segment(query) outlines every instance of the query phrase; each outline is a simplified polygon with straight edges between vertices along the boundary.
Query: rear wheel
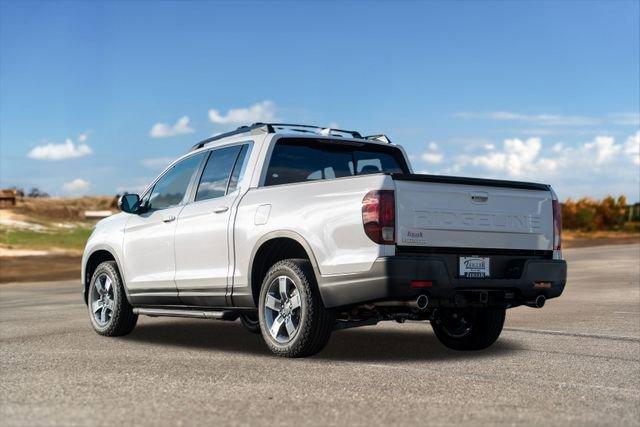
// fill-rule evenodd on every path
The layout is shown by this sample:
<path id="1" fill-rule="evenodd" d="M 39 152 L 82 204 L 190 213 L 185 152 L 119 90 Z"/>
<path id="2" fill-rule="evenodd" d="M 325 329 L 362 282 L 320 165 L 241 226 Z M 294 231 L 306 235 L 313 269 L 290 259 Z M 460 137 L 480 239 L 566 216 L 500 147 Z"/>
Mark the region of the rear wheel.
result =
<path id="1" fill-rule="evenodd" d="M 242 324 L 249 332 L 257 334 L 260 333 L 260 325 L 258 315 L 257 313 L 244 313 L 240 315 L 240 319 Z"/>
<path id="2" fill-rule="evenodd" d="M 288 259 L 279 262 L 272 266 L 263 281 L 259 301 L 259 320 L 263 337 L 270 350 L 277 355 L 287 357 L 303 357 L 317 353 L 325 346 L 329 339 L 333 326 L 333 317 L 330 311 L 325 309 L 316 286 L 314 273 L 308 260 Z"/>
<path id="3" fill-rule="evenodd" d="M 481 309 L 472 308 L 468 309 L 446 309 L 438 310 L 435 319 L 431 321 L 432 326 L 435 334 L 442 344 L 449 348 L 456 350 L 479 350 L 484 349 L 492 345 L 499 337 L 503 328 L 506 310 L 504 309 Z"/>
<path id="4" fill-rule="evenodd" d="M 92 277 L 88 291 L 88 312 L 94 330 L 99 334 L 107 336 L 120 336 L 129 334 L 136 325 L 138 316 L 133 313 L 133 309 L 127 299 L 122 281 L 119 274 L 116 263 L 112 261 L 107 261 L 98 265 Z"/>

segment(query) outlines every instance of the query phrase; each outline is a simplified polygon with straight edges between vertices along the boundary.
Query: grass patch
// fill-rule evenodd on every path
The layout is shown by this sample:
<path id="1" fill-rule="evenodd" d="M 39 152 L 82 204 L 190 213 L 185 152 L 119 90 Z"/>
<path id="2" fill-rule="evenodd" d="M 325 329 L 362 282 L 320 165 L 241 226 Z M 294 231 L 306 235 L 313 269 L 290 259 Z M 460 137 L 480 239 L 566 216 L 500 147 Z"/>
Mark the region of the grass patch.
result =
<path id="1" fill-rule="evenodd" d="M 92 228 L 76 227 L 77 228 L 53 230 L 45 232 L 41 231 L 23 230 L 0 230 L 0 244 L 18 248 L 31 249 L 46 249 L 82 250 L 92 232 Z"/>

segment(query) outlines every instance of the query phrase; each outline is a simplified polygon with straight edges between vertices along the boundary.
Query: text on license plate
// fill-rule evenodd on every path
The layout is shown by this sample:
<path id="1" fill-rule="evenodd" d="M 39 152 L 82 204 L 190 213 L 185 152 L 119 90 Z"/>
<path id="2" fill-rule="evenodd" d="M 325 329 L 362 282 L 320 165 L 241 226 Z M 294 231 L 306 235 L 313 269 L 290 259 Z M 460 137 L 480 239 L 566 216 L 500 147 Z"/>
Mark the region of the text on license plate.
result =
<path id="1" fill-rule="evenodd" d="M 459 262 L 459 273 L 460 277 L 475 278 L 486 278 L 490 277 L 490 257 L 467 256 L 469 257 L 460 257 Z"/>

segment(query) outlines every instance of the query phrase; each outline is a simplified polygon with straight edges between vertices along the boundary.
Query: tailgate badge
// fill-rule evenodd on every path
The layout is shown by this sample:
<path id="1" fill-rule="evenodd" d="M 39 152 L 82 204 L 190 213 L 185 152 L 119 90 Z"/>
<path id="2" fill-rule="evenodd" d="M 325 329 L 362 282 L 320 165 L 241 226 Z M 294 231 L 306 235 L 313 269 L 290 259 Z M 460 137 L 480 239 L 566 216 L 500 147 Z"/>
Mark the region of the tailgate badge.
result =
<path id="1" fill-rule="evenodd" d="M 403 234 L 400 241 L 404 244 L 427 244 L 426 238 L 424 235 L 423 230 L 407 229 Z"/>
<path id="2" fill-rule="evenodd" d="M 471 201 L 474 203 L 485 203 L 489 200 L 488 199 L 489 196 L 487 192 L 471 192 L 470 195 Z"/>

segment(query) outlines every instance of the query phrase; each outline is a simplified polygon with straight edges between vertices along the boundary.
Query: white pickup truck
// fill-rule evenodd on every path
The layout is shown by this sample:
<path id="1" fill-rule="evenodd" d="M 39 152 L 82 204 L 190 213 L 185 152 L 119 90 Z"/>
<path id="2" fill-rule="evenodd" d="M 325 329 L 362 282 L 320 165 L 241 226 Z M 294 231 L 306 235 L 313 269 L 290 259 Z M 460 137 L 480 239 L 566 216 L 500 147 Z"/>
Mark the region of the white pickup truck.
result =
<path id="1" fill-rule="evenodd" d="M 456 350 L 475 350 L 488 347 L 501 335 L 506 309 L 523 305 L 541 308 L 547 299 L 560 296 L 566 283 L 566 264 L 561 255 L 561 217 L 558 199 L 547 184 L 414 174 L 404 150 L 381 135 L 364 137 L 357 132 L 298 125 L 258 123 L 197 143 L 190 152 L 172 163 L 141 195 L 127 194 L 120 199 L 121 213 L 100 221 L 87 243 L 82 262 L 83 293 L 93 327 L 101 335 L 116 336 L 131 333 L 139 315 L 191 317 L 241 321 L 248 330 L 261 334 L 274 354 L 291 357 L 311 355 L 323 349 L 333 330 L 377 323 L 382 320 L 429 321 L 441 343 Z"/>

